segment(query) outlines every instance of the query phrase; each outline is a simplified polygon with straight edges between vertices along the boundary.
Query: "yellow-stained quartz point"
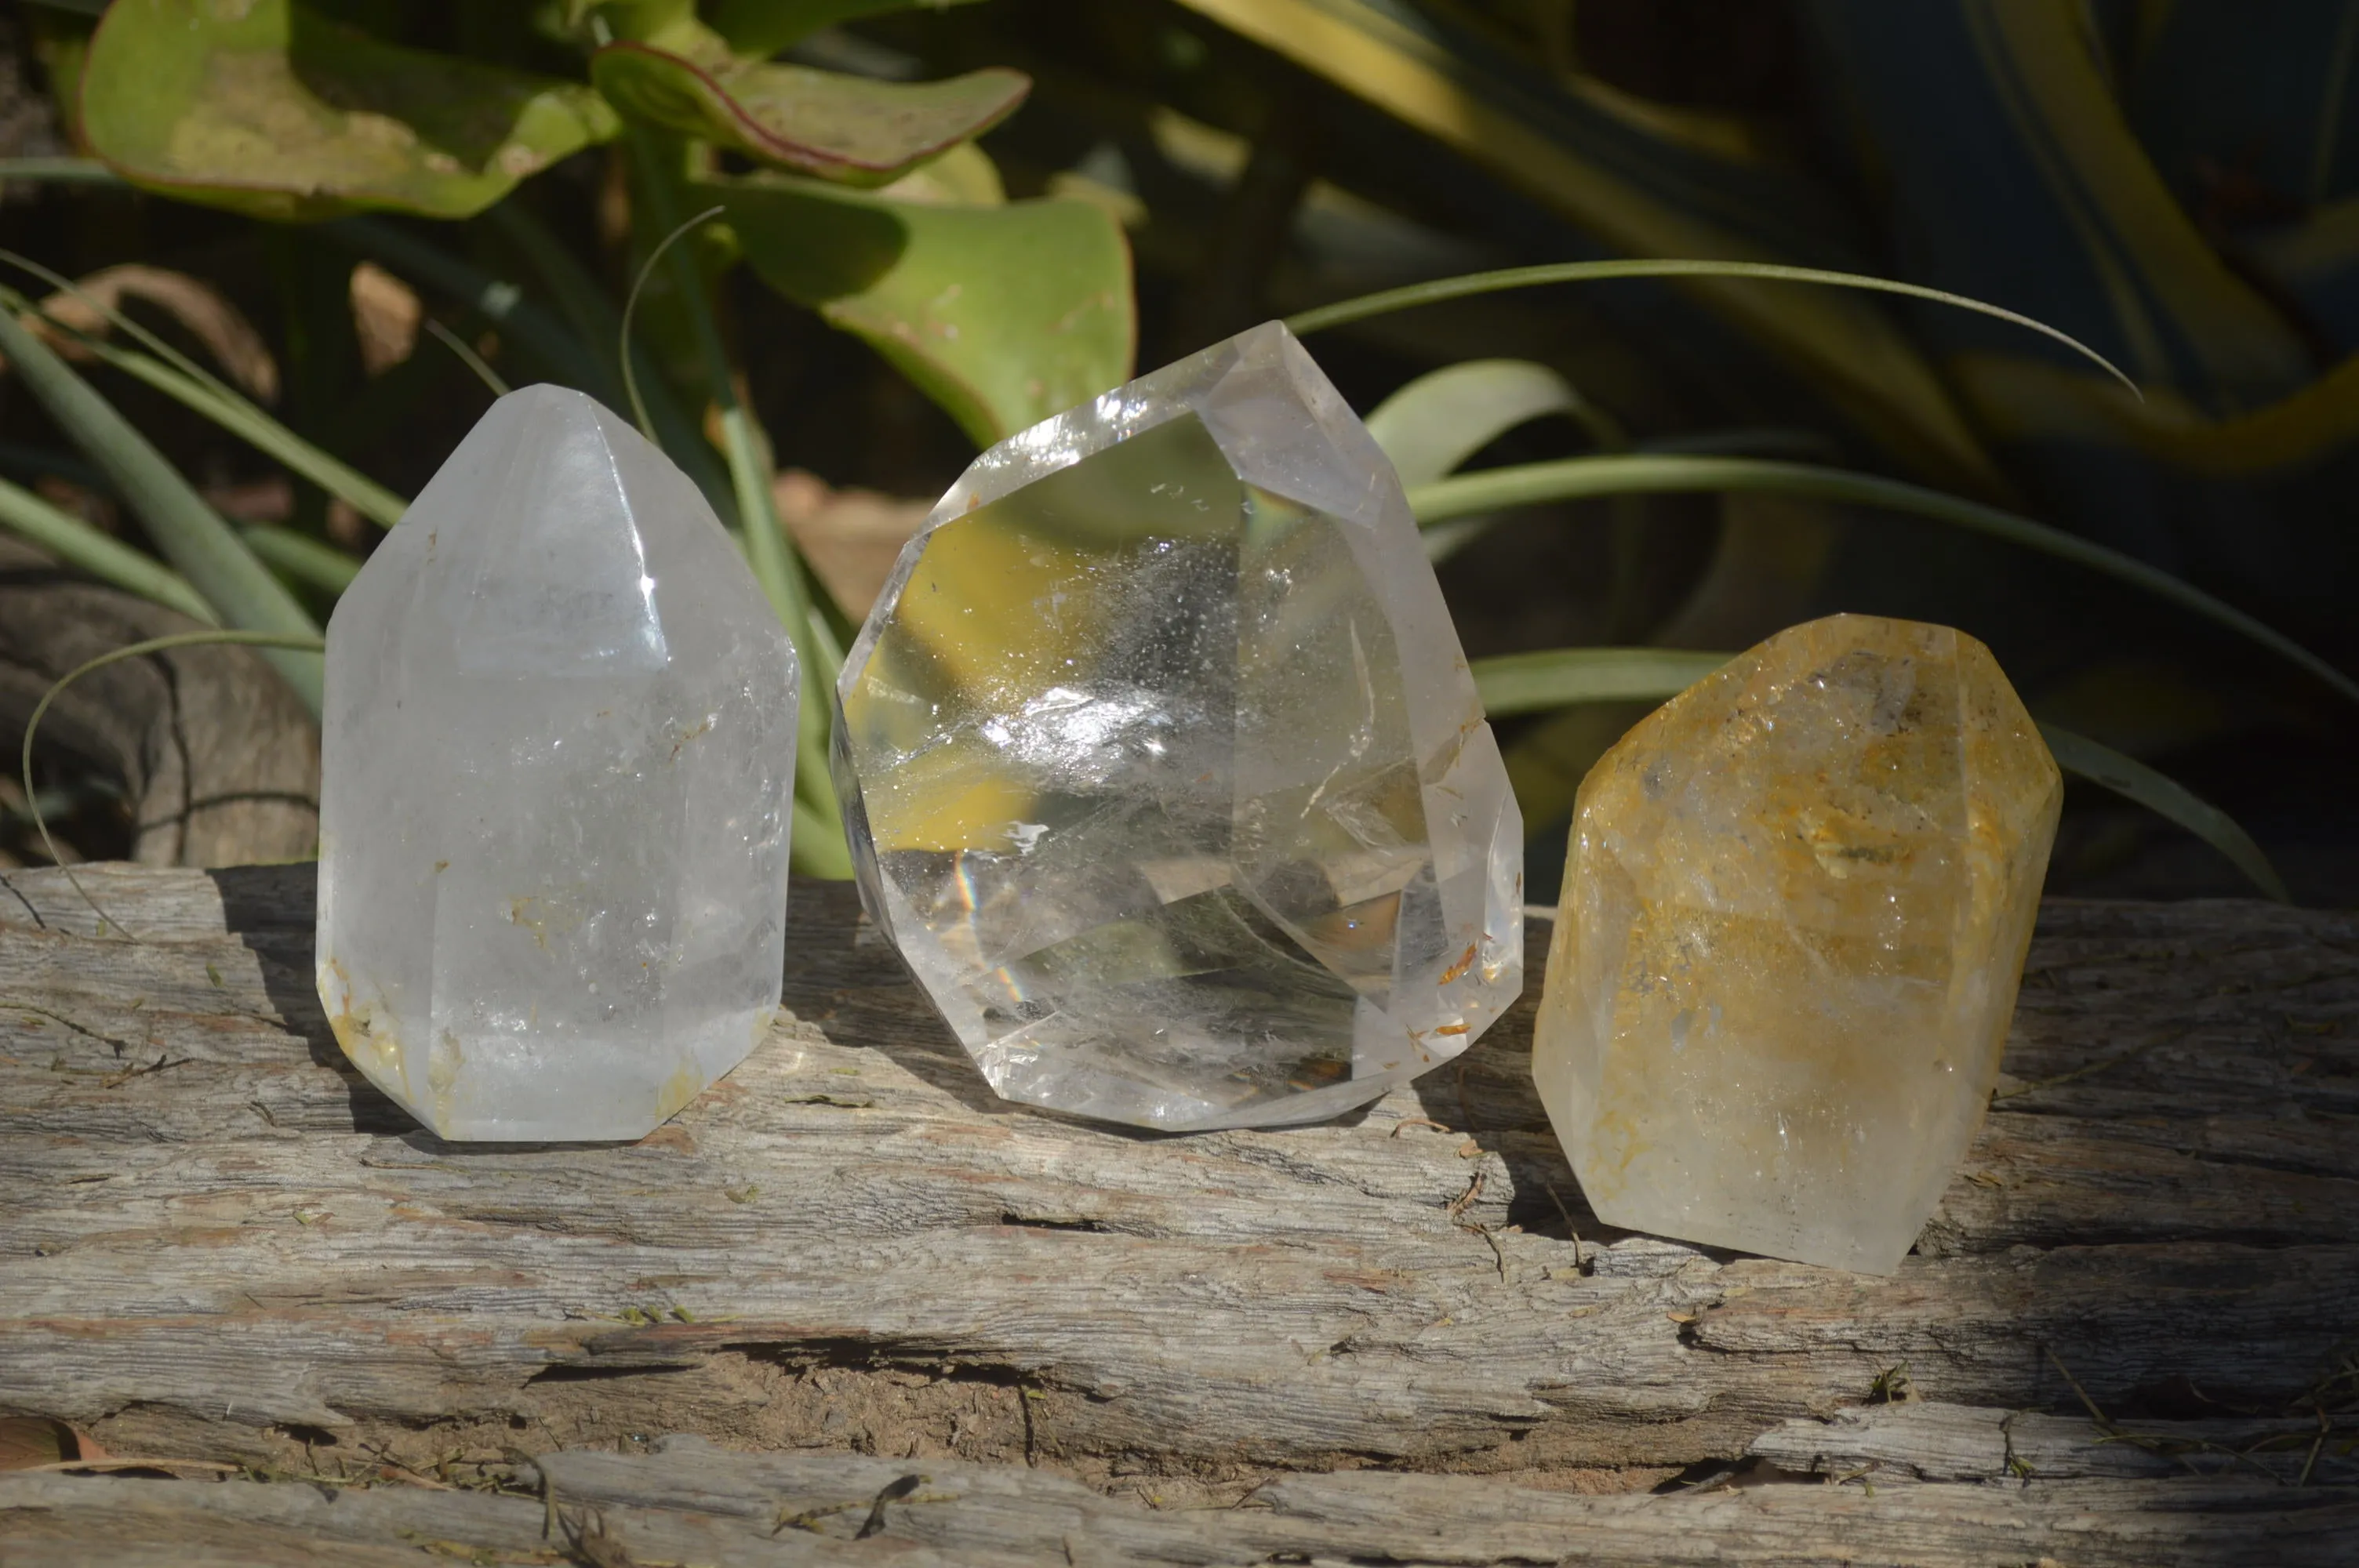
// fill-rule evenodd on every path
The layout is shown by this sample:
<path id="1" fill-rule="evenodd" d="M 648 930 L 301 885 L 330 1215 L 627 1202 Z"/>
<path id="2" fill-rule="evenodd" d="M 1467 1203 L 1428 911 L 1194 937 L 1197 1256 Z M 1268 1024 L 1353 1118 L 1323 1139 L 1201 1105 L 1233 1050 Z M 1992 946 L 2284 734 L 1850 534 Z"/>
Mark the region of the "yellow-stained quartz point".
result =
<path id="1" fill-rule="evenodd" d="M 1535 1075 L 1548 1115 L 1599 1218 L 1624 1228 L 1867 1272 L 1893 1272 L 1937 1202 L 1988 1102 L 2017 993 L 2060 804 L 2061 775 L 2021 703 L 1984 644 L 1950 628 L 1847 614 L 1793 627 L 1736 658 L 1643 720 L 1596 764 L 1580 789 L 1535 1044 Z"/>

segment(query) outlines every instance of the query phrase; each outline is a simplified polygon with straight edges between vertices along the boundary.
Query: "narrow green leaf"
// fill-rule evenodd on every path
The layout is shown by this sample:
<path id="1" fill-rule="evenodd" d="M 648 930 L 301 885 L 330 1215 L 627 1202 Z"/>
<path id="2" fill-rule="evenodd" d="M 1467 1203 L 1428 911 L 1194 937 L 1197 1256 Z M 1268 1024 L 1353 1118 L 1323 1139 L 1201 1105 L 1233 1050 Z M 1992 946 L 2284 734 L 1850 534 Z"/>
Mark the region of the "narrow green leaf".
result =
<path id="1" fill-rule="evenodd" d="M 1404 485 L 1422 484 L 1443 478 L 1499 437 L 1528 421 L 1554 414 L 1572 415 L 1587 406 L 1571 383 L 1548 366 L 1527 361 L 1494 359 L 1460 362 L 1423 374 L 1396 391 L 1366 416 L 1365 427 L 1393 463 Z"/>
<path id="2" fill-rule="evenodd" d="M 799 562 L 788 543 L 773 498 L 771 448 L 738 394 L 702 277 L 687 249 L 673 244 L 664 252 L 703 362 L 719 419 L 747 557 L 756 577 L 798 646 L 801 676 L 797 764 L 797 791 L 820 821 L 838 824 L 825 836 L 807 832 L 795 838 L 790 858 L 809 874 L 839 880 L 851 876 L 851 860 L 840 824 L 841 808 L 829 770 L 828 747 L 835 681 L 843 656 L 831 627 L 816 609 Z M 679 228 L 679 194 L 660 145 L 649 135 L 635 132 L 630 136 L 642 200 L 653 224 L 669 232 Z"/>
<path id="3" fill-rule="evenodd" d="M 2052 556 L 2125 582 L 2230 629 L 2305 669 L 2341 694 L 2359 702 L 2359 682 L 2255 618 L 2166 572 L 2112 549 L 2005 511 L 1898 481 L 1813 465 L 1730 457 L 1628 455 L 1576 459 L 1498 469 L 1443 480 L 1412 489 L 1408 500 L 1422 524 L 1538 502 L 1614 494 L 1741 490 L 1802 496 L 1928 517 Z"/>
<path id="4" fill-rule="evenodd" d="M 1394 288 L 1298 313 L 1286 322 L 1297 336 L 1448 299 L 1538 286 L 1627 278 L 1717 277 L 1798 283 L 1886 293 L 1930 301 L 2000 319 L 2051 339 L 2102 367 L 2135 395 L 2139 390 L 2126 374 L 2093 349 L 2053 327 L 2004 308 L 1931 287 L 1863 275 L 1766 263 L 1677 259 L 1646 259 L 1538 265 L 1456 276 Z"/>
<path id="5" fill-rule="evenodd" d="M 1581 702 L 1668 699 L 1726 663 L 1733 654 L 1641 647 L 1582 647 L 1542 651 L 1473 661 L 1470 666 L 1488 717 L 1498 719 L 1551 709 Z"/>
<path id="6" fill-rule="evenodd" d="M 145 354 L 86 333 L 74 334 L 82 346 L 100 358 L 190 407 L 388 528 L 397 521 L 407 503 L 393 493 L 295 434 L 242 394 L 125 313 L 92 297 L 69 278 L 16 253 L 0 250 L 0 259 L 39 277 L 97 309 L 117 330 L 153 351 Z M 14 291 L 0 287 L 0 308 L 30 309 L 30 303 Z"/>
<path id="7" fill-rule="evenodd" d="M 1136 337 L 1129 250 L 1117 222 L 1088 202 L 1057 200 L 970 207 L 907 203 L 813 181 L 771 177 L 696 185 L 695 198 L 723 202 L 748 264 L 769 287 L 864 340 L 953 416 L 979 446 L 987 446 L 1127 380 Z"/>
<path id="8" fill-rule="evenodd" d="M 1030 89 L 1028 77 L 996 66 L 931 82 L 887 82 L 793 65 L 739 59 L 718 34 L 693 28 L 674 29 L 660 41 L 617 41 L 592 57 L 592 79 L 599 92 L 630 119 L 734 149 L 771 167 L 857 185 L 883 185 L 999 123 L 1017 107 Z"/>
<path id="9" fill-rule="evenodd" d="M 82 124 L 92 150 L 135 184 L 183 199 L 276 219 L 312 219 L 375 207 L 464 218 L 499 200 L 521 179 L 617 130 L 612 110 L 588 87 L 385 43 L 285 0 L 243 0 L 235 5 L 196 0 L 117 0 L 92 38 L 81 93 Z"/>
<path id="10" fill-rule="evenodd" d="M 2283 903 L 2291 902 L 2288 889 L 2262 849 L 2233 818 L 2173 780 L 2136 760 L 2074 732 L 2044 723 L 2038 727 L 2060 768 L 2120 795 L 2195 834 L 2228 859 L 2268 897 Z"/>
<path id="11" fill-rule="evenodd" d="M 349 586 L 363 564 L 361 560 L 322 541 L 292 530 L 264 524 L 241 525 L 239 535 L 258 557 L 286 579 L 337 597 Z"/>
<path id="12" fill-rule="evenodd" d="M 126 182 L 102 160 L 72 157 L 37 157 L 0 159 L 0 180 L 125 187 Z"/>
<path id="13" fill-rule="evenodd" d="M 58 558 L 61 563 L 109 585 L 158 602 L 207 624 L 218 624 L 218 615 L 184 579 L 147 555 L 118 541 L 33 492 L 0 480 L 0 524 Z"/>
<path id="14" fill-rule="evenodd" d="M 1471 667 L 1489 718 L 1499 719 L 1583 703 L 1624 700 L 1667 701 L 1725 664 L 1734 654 L 1638 648 L 1566 648 L 1473 661 Z M 2070 730 L 2042 723 L 2038 730 L 2060 769 L 2126 797 L 2202 838 L 2239 868 L 2266 895 L 2279 902 L 2291 902 L 2286 886 L 2260 848 L 2233 818 L 2176 782 L 2142 762 Z"/>
<path id="15" fill-rule="evenodd" d="M 101 469 L 146 524 L 149 536 L 200 595 L 232 626 L 262 633 L 317 636 L 320 630 L 291 594 L 145 438 L 12 312 L 0 308 L 0 354 L 68 437 Z M 280 650 L 266 654 L 316 717 L 321 710 L 321 666 L 318 656 Z"/>

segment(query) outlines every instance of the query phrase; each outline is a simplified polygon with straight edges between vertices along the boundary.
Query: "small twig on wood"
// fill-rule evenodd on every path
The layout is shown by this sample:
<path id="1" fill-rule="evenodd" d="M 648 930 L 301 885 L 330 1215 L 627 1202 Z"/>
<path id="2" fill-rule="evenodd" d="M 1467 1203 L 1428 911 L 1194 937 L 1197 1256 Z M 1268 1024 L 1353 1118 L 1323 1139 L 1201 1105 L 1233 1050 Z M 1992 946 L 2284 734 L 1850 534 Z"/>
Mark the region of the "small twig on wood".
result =
<path id="1" fill-rule="evenodd" d="M 1444 1124 L 1431 1119 L 1423 1117 L 1402 1118 L 1391 1130 L 1387 1137 L 1397 1138 L 1403 1130 L 1415 1126 L 1428 1127 L 1444 1134 L 1449 1134 L 1452 1130 Z"/>
<path id="2" fill-rule="evenodd" d="M 1478 1170 L 1474 1173 L 1466 1191 L 1450 1204 L 1445 1211 L 1447 1217 L 1455 1223 L 1463 1213 L 1475 1200 L 1483 1190 L 1485 1179 L 1485 1172 Z"/>

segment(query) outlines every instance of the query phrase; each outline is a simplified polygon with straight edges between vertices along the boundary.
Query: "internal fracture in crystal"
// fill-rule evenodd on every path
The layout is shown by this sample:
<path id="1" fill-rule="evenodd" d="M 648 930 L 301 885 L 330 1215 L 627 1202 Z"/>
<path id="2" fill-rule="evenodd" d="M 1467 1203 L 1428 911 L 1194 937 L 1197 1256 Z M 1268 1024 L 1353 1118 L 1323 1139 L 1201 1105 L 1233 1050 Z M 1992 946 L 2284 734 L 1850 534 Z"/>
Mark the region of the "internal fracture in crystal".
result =
<path id="1" fill-rule="evenodd" d="M 2060 804 L 2060 773 L 1987 648 L 1946 627 L 1840 615 L 1782 632 L 1655 711 L 1599 761 L 1580 789 L 1535 1044 L 1535 1074 L 1546 1109 L 1597 1217 L 1619 1227 L 1867 1272 L 1893 1272 L 1932 1211 L 1985 1109 L 2011 1016 Z"/>
<path id="2" fill-rule="evenodd" d="M 1521 988 L 1520 818 L 1439 588 L 1391 465 L 1298 342 L 1271 323 L 1164 369 L 1006 441 L 976 460 L 909 546 L 854 646 L 841 680 L 836 767 L 866 905 L 995 1090 L 1011 1100 L 1167 1130 L 1306 1121 L 1343 1112 L 1462 1052 Z"/>
<path id="3" fill-rule="evenodd" d="M 794 648 L 702 495 L 669 460 L 609 412 L 579 393 L 538 385 L 500 398 L 423 491 L 342 598 L 328 631 L 317 982 L 338 1041 L 364 1075 L 441 1137 L 459 1140 L 606 1140 L 643 1136 L 745 1056 L 765 1032 L 780 998 L 788 824 L 798 697 Z"/>

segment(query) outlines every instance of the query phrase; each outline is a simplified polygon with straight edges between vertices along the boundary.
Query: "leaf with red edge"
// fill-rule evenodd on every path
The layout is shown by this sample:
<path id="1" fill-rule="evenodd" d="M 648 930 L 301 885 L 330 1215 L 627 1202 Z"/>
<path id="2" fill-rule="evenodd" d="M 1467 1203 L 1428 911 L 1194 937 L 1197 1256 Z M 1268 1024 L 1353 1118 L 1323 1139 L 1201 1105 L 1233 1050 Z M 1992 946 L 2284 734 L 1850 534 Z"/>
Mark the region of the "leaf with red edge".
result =
<path id="1" fill-rule="evenodd" d="M 932 83 L 884 82 L 794 65 L 743 59 L 732 55 L 717 35 L 675 29 L 661 40 L 614 42 L 592 57 L 592 78 L 599 92 L 625 116 L 732 148 L 773 167 L 859 186 L 882 185 L 999 124 L 1029 92 L 1029 78 L 1011 69 L 988 68 Z"/>

